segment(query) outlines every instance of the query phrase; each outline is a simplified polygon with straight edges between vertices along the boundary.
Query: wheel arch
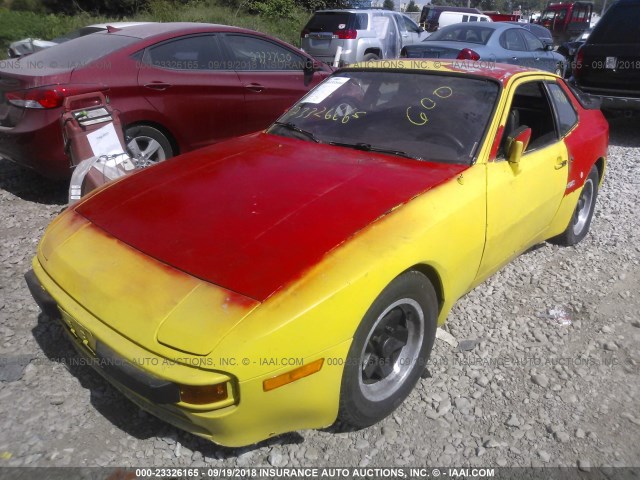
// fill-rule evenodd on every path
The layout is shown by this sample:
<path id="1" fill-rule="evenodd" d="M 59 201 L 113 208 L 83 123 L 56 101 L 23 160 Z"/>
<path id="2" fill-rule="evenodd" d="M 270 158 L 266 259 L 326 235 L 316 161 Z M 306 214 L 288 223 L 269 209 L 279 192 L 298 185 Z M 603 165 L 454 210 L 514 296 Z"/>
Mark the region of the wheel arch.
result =
<path id="1" fill-rule="evenodd" d="M 380 58 L 382 58 L 382 53 L 380 48 L 378 47 L 370 47 L 364 50 L 363 56 L 371 53 L 376 55 Z"/>
<path id="2" fill-rule="evenodd" d="M 424 275 L 428 278 L 435 290 L 438 301 L 438 315 L 440 314 L 444 305 L 444 289 L 441 277 L 438 271 L 431 265 L 423 263 L 421 263 L 413 266 L 406 270 L 407 271 L 415 270 Z"/>
<path id="3" fill-rule="evenodd" d="M 598 182 L 598 186 L 599 188 L 602 184 L 604 178 L 604 174 L 606 169 L 606 159 L 603 157 L 601 157 L 596 160 L 594 164 L 596 167 L 598 171 L 598 175 L 599 179 Z"/>
<path id="4" fill-rule="evenodd" d="M 139 120 L 126 124 L 123 128 L 123 132 L 130 128 L 140 126 L 148 126 L 156 129 L 160 131 L 167 138 L 170 143 L 174 153 L 173 157 L 180 154 L 180 150 L 179 145 L 174 135 L 165 127 L 161 124 L 153 121 L 145 120 Z"/>

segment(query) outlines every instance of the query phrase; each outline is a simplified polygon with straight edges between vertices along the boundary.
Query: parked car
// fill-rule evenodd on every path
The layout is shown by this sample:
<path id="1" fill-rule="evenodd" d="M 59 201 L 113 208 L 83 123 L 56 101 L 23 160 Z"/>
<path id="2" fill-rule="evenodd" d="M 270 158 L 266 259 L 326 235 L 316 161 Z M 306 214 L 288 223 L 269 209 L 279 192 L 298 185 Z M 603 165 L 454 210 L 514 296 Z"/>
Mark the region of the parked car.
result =
<path id="1" fill-rule="evenodd" d="M 117 28 L 121 28 L 148 23 L 149 22 L 112 22 L 110 23 L 98 24 L 90 25 L 68 33 L 62 36 L 53 39 L 49 41 L 38 39 L 29 38 L 13 42 L 9 46 L 7 53 L 9 58 L 18 58 L 22 56 L 31 54 L 37 51 L 83 36 L 98 32 L 107 30 L 108 27 Z"/>
<path id="2" fill-rule="evenodd" d="M 462 23 L 441 28 L 418 45 L 408 46 L 403 49 L 402 56 L 410 58 L 433 58 L 454 59 L 506 63 L 550 71 L 562 76 L 565 68 L 565 61 L 563 56 L 551 50 L 552 46 L 545 46 L 535 35 L 520 27 L 504 22 L 494 22 L 479 24 Z"/>
<path id="3" fill-rule="evenodd" d="M 577 51 L 573 72 L 575 83 L 581 90 L 601 99 L 603 109 L 631 113 L 640 111 L 640 2 L 636 0 L 620 0 L 611 6 L 596 25 L 586 41 Z"/>
<path id="4" fill-rule="evenodd" d="M 157 161 L 225 139 L 265 128 L 297 99 L 331 73 L 331 69 L 294 47 L 264 34 L 234 27 L 194 23 L 150 23 L 116 31 L 91 34 L 33 54 L 19 62 L 5 62 L 0 70 L 0 155 L 27 166 L 50 178 L 65 178 L 71 175 L 62 140 L 60 118 L 65 97 L 83 92 L 102 91 L 108 94 L 112 107 L 119 111 L 130 153 L 134 156 Z"/>
<path id="5" fill-rule="evenodd" d="M 397 69 L 382 61 L 339 71 L 295 104 L 266 131 L 231 140 L 172 159 L 118 181 L 67 209 L 45 232 L 27 280 L 34 297 L 48 315 L 60 319 L 80 354 L 137 405 L 168 422 L 227 447 L 245 445 L 291 430 L 325 427 L 335 422 L 362 428 L 381 420 L 401 404 L 426 368 L 438 324 L 442 325 L 455 301 L 520 253 L 546 239 L 573 246 L 587 235 L 605 168 L 609 126 L 598 109 L 586 109 L 562 80 L 553 74 L 501 65 L 469 70 L 449 61 L 397 61 Z"/>
<path id="6" fill-rule="evenodd" d="M 511 14 L 501 13 L 498 11 L 489 11 L 483 10 L 482 13 L 489 16 L 493 21 L 498 22 L 503 22 L 507 21 L 516 23 L 520 20 L 521 16 L 520 14 Z"/>
<path id="7" fill-rule="evenodd" d="M 545 47 L 548 46 L 553 46 L 554 43 L 552 34 L 550 30 L 540 25 L 532 23 L 528 23 L 512 21 L 505 22 L 506 23 L 518 26 L 527 30 L 537 37 L 541 41 Z"/>
<path id="8" fill-rule="evenodd" d="M 583 32 L 589 28 L 593 10 L 593 3 L 589 2 L 575 1 L 577 2 L 571 2 L 549 3 L 537 21 L 537 23 L 549 29 L 552 33 L 555 44 L 559 45 L 579 37 Z"/>
<path id="9" fill-rule="evenodd" d="M 558 47 L 556 51 L 562 55 L 566 58 L 567 62 L 566 62 L 569 67 L 565 72 L 565 76 L 569 76 L 572 74 L 572 70 L 575 64 L 575 55 L 577 51 L 585 42 L 591 33 L 593 29 L 589 28 L 589 29 L 584 31 L 576 40 L 569 42 L 564 43 Z"/>
<path id="10" fill-rule="evenodd" d="M 424 27 L 427 32 L 434 32 L 439 28 L 440 24 L 439 20 L 442 13 L 447 12 L 455 12 L 479 15 L 483 13 L 476 8 L 433 5 L 430 4 L 423 7 L 420 15 L 419 24 Z"/>
<path id="11" fill-rule="evenodd" d="M 428 35 L 408 16 L 400 13 L 384 10 L 351 9 L 353 10 L 323 10 L 315 12 L 301 32 L 301 46 L 303 50 L 318 59 L 328 64 L 333 64 L 338 52 L 340 65 L 379 59 L 397 58 L 402 48 L 418 42 Z"/>
<path id="12" fill-rule="evenodd" d="M 439 28 L 458 23 L 467 22 L 490 22 L 493 20 L 488 16 L 483 14 L 479 14 L 459 12 L 453 12 L 445 11 L 440 14 L 439 20 Z"/>

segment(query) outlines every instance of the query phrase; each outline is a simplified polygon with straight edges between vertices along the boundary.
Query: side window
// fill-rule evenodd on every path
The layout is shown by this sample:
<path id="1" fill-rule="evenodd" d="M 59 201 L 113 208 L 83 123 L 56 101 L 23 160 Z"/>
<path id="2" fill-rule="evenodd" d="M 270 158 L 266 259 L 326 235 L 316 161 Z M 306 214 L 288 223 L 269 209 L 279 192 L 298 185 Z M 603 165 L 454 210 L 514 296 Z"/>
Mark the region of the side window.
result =
<path id="1" fill-rule="evenodd" d="M 524 42 L 517 29 L 513 28 L 503 32 L 500 38 L 500 43 L 503 48 L 514 51 L 524 51 L 526 50 Z"/>
<path id="2" fill-rule="evenodd" d="M 470 22 L 474 22 L 478 21 L 478 17 L 476 16 L 469 16 L 469 20 Z"/>
<path id="3" fill-rule="evenodd" d="M 570 100 L 560 86 L 556 83 L 548 83 L 547 86 L 549 90 L 552 102 L 556 111 L 558 122 L 559 132 L 561 136 L 565 136 L 573 127 L 577 123 L 578 119 L 577 114 Z"/>
<path id="4" fill-rule="evenodd" d="M 394 15 L 394 17 L 398 26 L 398 28 L 401 33 L 410 31 L 407 26 L 407 25 L 403 16 L 399 15 Z"/>
<path id="5" fill-rule="evenodd" d="M 487 20 L 487 18 L 483 17 L 481 17 L 480 20 L 482 22 L 486 22 Z"/>
<path id="6" fill-rule="evenodd" d="M 533 51 L 540 50 L 544 48 L 542 42 L 532 34 L 524 29 L 520 34 L 524 37 L 525 43 L 528 51 Z"/>
<path id="7" fill-rule="evenodd" d="M 214 36 L 210 35 L 195 36 L 182 38 L 150 47 L 146 50 L 143 61 L 147 64 L 160 68 L 179 70 L 190 70 L 221 69 L 225 67 L 225 62 L 220 52 Z"/>
<path id="8" fill-rule="evenodd" d="M 366 14 L 362 14 L 358 13 L 360 14 L 356 14 L 355 24 L 354 28 L 357 30 L 366 30 L 368 27 L 368 15 Z"/>
<path id="9" fill-rule="evenodd" d="M 462 22 L 468 22 L 469 20 L 469 16 L 467 15 L 463 15 L 462 18 Z"/>
<path id="10" fill-rule="evenodd" d="M 506 145 L 507 137 L 514 133 L 519 127 L 524 126 L 531 128 L 532 132 L 531 139 L 525 153 L 541 148 L 558 140 L 555 128 L 554 114 L 543 82 L 539 81 L 533 81 L 519 85 L 514 93 L 504 129 L 498 154 L 498 158 L 506 158 Z"/>
<path id="11" fill-rule="evenodd" d="M 413 22 L 410 18 L 406 17 L 403 17 L 405 23 L 406 29 L 410 32 L 419 33 L 419 28 L 417 24 Z"/>
<path id="12" fill-rule="evenodd" d="M 305 61 L 303 57 L 286 48 L 266 40 L 248 35 L 239 35 L 231 34 L 225 36 L 226 45 L 233 60 L 233 66 L 235 70 L 284 71 L 302 70 L 304 66 Z"/>

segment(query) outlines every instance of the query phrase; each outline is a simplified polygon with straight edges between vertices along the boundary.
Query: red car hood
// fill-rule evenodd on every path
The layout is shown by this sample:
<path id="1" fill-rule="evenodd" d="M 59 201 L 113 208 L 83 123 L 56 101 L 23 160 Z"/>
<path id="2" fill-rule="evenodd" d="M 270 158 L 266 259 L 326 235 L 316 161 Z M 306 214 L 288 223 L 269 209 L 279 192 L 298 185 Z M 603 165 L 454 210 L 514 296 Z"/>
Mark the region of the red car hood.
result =
<path id="1" fill-rule="evenodd" d="M 149 256 L 204 280 L 260 301 L 301 275 L 331 250 L 399 205 L 419 194 L 459 174 L 466 166 L 421 162 L 264 134 L 254 134 L 202 149 L 163 163 L 109 187 L 76 207 L 76 211 L 105 231 Z"/>

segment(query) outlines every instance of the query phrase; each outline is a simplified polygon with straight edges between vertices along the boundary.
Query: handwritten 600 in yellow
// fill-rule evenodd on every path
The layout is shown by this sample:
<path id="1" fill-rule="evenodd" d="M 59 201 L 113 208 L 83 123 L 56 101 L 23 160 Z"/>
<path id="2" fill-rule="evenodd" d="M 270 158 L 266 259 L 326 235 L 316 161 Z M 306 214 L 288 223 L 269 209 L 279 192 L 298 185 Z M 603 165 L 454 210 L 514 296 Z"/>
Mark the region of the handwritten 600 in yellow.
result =
<path id="1" fill-rule="evenodd" d="M 438 103 L 430 97 L 425 97 L 420 100 L 420 106 L 411 106 L 407 108 L 406 113 L 407 118 L 412 125 L 420 126 L 425 125 L 428 121 L 428 117 L 425 111 L 419 111 L 418 116 L 419 120 L 417 121 L 413 119 L 411 110 L 421 108 L 428 111 L 435 109 Z M 440 99 L 445 99 L 450 97 L 453 93 L 452 87 L 442 86 L 437 88 L 432 92 L 434 96 Z"/>

